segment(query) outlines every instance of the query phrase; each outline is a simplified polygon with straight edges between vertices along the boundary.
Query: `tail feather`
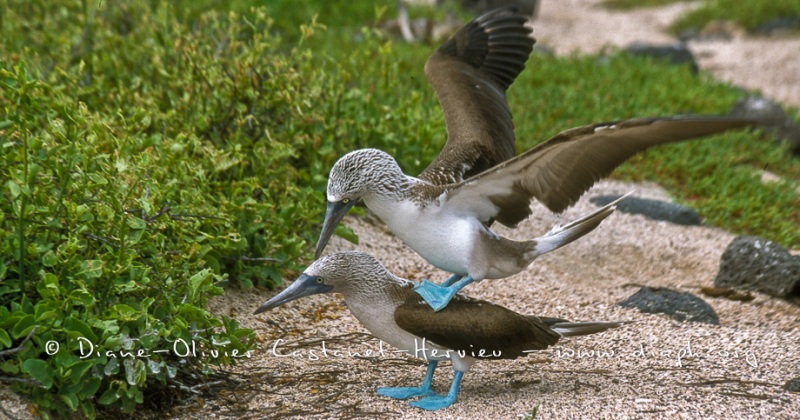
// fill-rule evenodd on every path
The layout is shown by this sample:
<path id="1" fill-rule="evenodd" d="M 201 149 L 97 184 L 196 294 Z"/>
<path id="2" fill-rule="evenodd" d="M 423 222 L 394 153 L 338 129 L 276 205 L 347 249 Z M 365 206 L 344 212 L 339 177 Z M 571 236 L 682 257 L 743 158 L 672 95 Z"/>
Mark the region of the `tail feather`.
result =
<path id="1" fill-rule="evenodd" d="M 534 252 L 535 256 L 541 255 L 559 248 L 587 234 L 593 230 L 606 218 L 613 213 L 616 208 L 616 204 L 633 193 L 632 191 L 590 214 L 571 222 L 564 226 L 557 225 L 542 237 L 536 239 L 536 246 Z"/>
<path id="2" fill-rule="evenodd" d="M 602 332 L 612 328 L 616 328 L 624 324 L 626 322 L 558 322 L 550 326 L 551 329 L 559 334 L 563 337 L 568 337 L 586 335 Z"/>

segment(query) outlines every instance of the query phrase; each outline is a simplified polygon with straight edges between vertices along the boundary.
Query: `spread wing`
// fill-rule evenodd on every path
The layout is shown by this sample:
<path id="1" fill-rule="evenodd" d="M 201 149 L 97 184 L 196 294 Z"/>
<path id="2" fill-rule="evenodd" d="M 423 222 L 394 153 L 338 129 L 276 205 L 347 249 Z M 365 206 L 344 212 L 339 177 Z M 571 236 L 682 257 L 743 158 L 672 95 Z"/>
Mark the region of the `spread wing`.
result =
<path id="1" fill-rule="evenodd" d="M 514 127 L 504 92 L 523 69 L 535 41 L 530 35 L 531 29 L 525 26 L 527 17 L 516 14 L 515 9 L 507 8 L 488 12 L 467 24 L 437 50 L 426 63 L 425 72 L 436 94 L 444 114 L 448 135 L 448 140 L 441 152 L 418 177 L 437 185 L 456 183 L 514 157 Z"/>
<path id="2" fill-rule="evenodd" d="M 531 214 L 530 203 L 535 198 L 554 212 L 561 212 L 576 202 L 586 190 L 630 157 L 653 146 L 675 142 L 718 133 L 732 129 L 758 125 L 760 121 L 748 119 L 721 117 L 685 116 L 679 117 L 636 119 L 617 122 L 591 125 L 568 130 L 514 158 L 456 185 L 443 187 L 447 192 L 446 204 L 457 214 L 468 214 L 482 221 L 494 219 L 511 228 Z"/>
<path id="3" fill-rule="evenodd" d="M 395 310 L 395 320 L 400 327 L 408 332 L 440 346 L 457 351 L 462 351 L 477 358 L 493 358 L 512 359 L 525 355 L 525 350 L 540 350 L 556 343 L 561 336 L 549 328 L 543 321 L 536 317 L 524 316 L 498 305 L 458 295 L 441 311 L 435 313 L 416 293 L 410 292 L 406 301 Z M 479 350 L 485 350 L 487 357 L 479 357 Z"/>

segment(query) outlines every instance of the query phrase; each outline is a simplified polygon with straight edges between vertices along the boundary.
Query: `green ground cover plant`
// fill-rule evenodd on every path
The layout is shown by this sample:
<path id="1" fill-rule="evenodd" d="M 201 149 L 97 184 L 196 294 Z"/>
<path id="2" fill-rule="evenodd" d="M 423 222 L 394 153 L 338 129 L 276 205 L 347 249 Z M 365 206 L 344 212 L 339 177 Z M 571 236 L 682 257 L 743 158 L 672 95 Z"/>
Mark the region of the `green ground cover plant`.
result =
<path id="1" fill-rule="evenodd" d="M 690 28 L 701 29 L 709 22 L 717 20 L 730 20 L 740 25 L 749 31 L 753 31 L 763 25 L 783 18 L 795 32 L 800 31 L 800 3 L 796 0 L 777 0 L 767 1 L 749 0 L 745 1 L 725 0 L 704 0 L 701 6 L 679 18 L 672 26 L 672 30 L 677 33 Z"/>
<path id="2" fill-rule="evenodd" d="M 684 14 L 672 25 L 672 29 L 676 34 L 689 29 L 700 30 L 709 22 L 722 20 L 733 21 L 749 31 L 753 31 L 765 24 L 783 19 L 789 27 L 800 30 L 800 2 L 793 0 L 777 0 L 771 1 L 749 0 L 701 0 L 698 8 Z M 627 10 L 644 7 L 652 7 L 663 6 L 678 2 L 684 2 L 688 0 L 606 0 L 601 4 L 610 9 Z"/>
<path id="3" fill-rule="evenodd" d="M 400 43 L 368 25 L 396 15 L 395 3 L 306 1 L 234 2 L 79 1 L 56 0 L 46 3 L 11 0 L 0 18 L 0 314 L 0 378 L 31 397 L 44 415 L 95 417 L 99 410 L 127 413 L 173 388 L 192 387 L 191 379 L 212 371 L 215 365 L 234 362 L 254 346 L 253 332 L 204 308 L 209 298 L 229 287 L 274 287 L 309 262 L 324 210 L 324 192 L 328 171 L 339 156 L 358 147 L 378 147 L 394 155 L 407 173 L 419 173 L 438 152 L 447 137 L 442 115 L 422 68 L 434 45 Z M 575 125 L 632 117 L 685 113 L 724 114 L 743 92 L 688 71 L 626 56 L 558 58 L 536 53 L 508 95 L 517 126 L 519 152 Z M 796 191 L 800 165 L 779 148 L 755 133 L 734 133 L 711 140 L 661 148 L 637 158 L 617 171 L 625 179 L 657 181 L 701 212 L 710 222 L 737 232 L 765 236 L 791 247 L 800 244 L 800 208 Z M 210 358 L 153 353 L 193 339 L 201 349 L 227 351 Z M 789 181 L 764 185 L 758 179 L 757 171 L 766 167 Z M 81 358 L 79 336 L 91 341 L 101 356 Z M 117 357 L 122 351 L 148 351 L 151 358 Z M 49 356 L 48 342 L 59 343 L 61 351 Z M 356 241 L 345 227 L 338 233 Z"/>

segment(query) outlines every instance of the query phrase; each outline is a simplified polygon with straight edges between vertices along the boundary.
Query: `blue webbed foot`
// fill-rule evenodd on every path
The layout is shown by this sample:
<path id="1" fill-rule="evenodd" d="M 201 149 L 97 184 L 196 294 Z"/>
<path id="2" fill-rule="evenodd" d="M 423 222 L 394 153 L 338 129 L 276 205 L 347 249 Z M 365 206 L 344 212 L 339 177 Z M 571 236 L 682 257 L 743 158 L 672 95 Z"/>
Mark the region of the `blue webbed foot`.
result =
<path id="1" fill-rule="evenodd" d="M 427 397 L 436 394 L 430 387 L 382 387 L 377 389 L 377 393 L 380 395 L 397 399 L 407 399 L 417 397 Z"/>
<path id="2" fill-rule="evenodd" d="M 414 291 L 422 297 L 429 306 L 437 312 L 446 307 L 452 298 L 464 287 L 473 281 L 472 277 L 468 276 L 462 279 L 458 276 L 453 276 L 441 285 L 434 284 L 425 278 L 414 286 Z M 461 279 L 455 282 L 454 279 Z"/>
<path id="3" fill-rule="evenodd" d="M 448 395 L 442 396 L 444 395 L 436 395 L 423 398 L 417 401 L 410 402 L 409 405 L 431 411 L 437 410 L 448 407 L 454 403 L 457 397 Z"/>
<path id="4" fill-rule="evenodd" d="M 435 395 L 423 398 L 409 403 L 409 405 L 420 408 L 432 411 L 448 407 L 455 402 L 460 388 L 460 385 L 464 372 L 456 371 L 449 392 L 445 395 Z"/>
<path id="5" fill-rule="evenodd" d="M 432 395 L 436 395 L 432 388 L 432 382 L 435 370 L 439 362 L 435 360 L 429 362 L 426 373 L 422 383 L 419 387 L 378 387 L 377 394 L 397 399 L 405 399 L 417 397 L 427 397 Z"/>

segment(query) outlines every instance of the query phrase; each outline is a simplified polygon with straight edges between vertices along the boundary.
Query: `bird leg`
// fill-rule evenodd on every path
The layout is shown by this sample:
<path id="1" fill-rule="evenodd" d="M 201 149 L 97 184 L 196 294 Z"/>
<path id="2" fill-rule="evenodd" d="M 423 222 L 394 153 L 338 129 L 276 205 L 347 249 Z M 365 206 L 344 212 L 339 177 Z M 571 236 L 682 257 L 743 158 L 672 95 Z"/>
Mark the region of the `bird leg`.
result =
<path id="1" fill-rule="evenodd" d="M 442 283 L 441 286 L 445 287 L 450 286 L 459 280 L 461 280 L 464 276 L 459 275 L 457 274 L 453 274 L 453 275 Z"/>
<path id="2" fill-rule="evenodd" d="M 438 312 L 445 307 L 456 294 L 463 288 L 475 280 L 470 276 L 462 277 L 454 274 L 453 276 L 440 285 L 436 284 L 424 279 L 414 286 L 414 291 L 420 295 L 431 308 Z"/>
<path id="3" fill-rule="evenodd" d="M 458 371 L 456 369 L 454 378 L 449 391 L 446 395 L 435 395 L 426 397 L 416 401 L 410 402 L 409 405 L 420 408 L 433 411 L 448 407 L 455 402 L 460 388 L 460 383 L 462 379 L 464 372 Z"/>
<path id="4" fill-rule="evenodd" d="M 420 387 L 378 387 L 377 394 L 397 399 L 406 399 L 416 397 L 425 397 L 435 395 L 435 393 L 432 389 L 432 380 L 438 361 L 434 360 L 429 362 L 426 374 Z"/>

